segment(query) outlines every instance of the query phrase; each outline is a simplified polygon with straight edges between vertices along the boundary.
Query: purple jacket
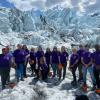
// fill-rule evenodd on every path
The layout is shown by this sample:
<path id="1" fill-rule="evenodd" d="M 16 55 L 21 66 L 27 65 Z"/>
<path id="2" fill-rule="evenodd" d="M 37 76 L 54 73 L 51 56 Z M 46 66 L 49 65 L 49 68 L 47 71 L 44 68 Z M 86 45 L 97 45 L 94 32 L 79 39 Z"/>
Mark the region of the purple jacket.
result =
<path id="1" fill-rule="evenodd" d="M 26 54 L 25 50 L 21 50 L 23 49 L 19 50 L 18 49 L 14 51 L 13 55 L 15 58 L 15 63 L 19 64 L 20 63 L 24 63 L 25 61 Z"/>
<path id="2" fill-rule="evenodd" d="M 60 54 L 60 61 L 63 65 L 63 63 L 67 63 L 68 57 L 69 56 L 67 52 L 66 51 L 61 53 Z"/>
<path id="3" fill-rule="evenodd" d="M 73 65 L 78 59 L 79 61 L 79 55 L 78 54 L 74 55 L 76 54 L 72 54 L 70 58 L 70 64 Z"/>
<path id="4" fill-rule="evenodd" d="M 95 65 L 98 65 L 94 67 L 99 67 L 98 69 L 100 69 L 100 55 L 100 51 L 94 51 L 96 52 L 92 53 L 92 58 L 94 62 Z"/>
<path id="5" fill-rule="evenodd" d="M 84 50 L 78 50 L 77 53 L 79 56 L 79 63 L 81 63 L 81 58 L 83 54 Z"/>
<path id="6" fill-rule="evenodd" d="M 52 64 L 59 64 L 59 57 L 60 53 L 58 52 L 52 51 L 51 56 L 52 60 Z"/>
<path id="7" fill-rule="evenodd" d="M 25 52 L 26 57 L 29 53 L 29 50 L 27 48 L 25 51 Z"/>
<path id="8" fill-rule="evenodd" d="M 7 55 L 1 54 L 0 55 L 0 69 L 9 69 L 10 67 L 11 59 L 12 57 L 10 55 L 6 54 Z"/>
<path id="9" fill-rule="evenodd" d="M 36 56 L 35 52 L 30 52 L 30 59 L 35 61 L 36 64 Z"/>
<path id="10" fill-rule="evenodd" d="M 49 64 L 50 64 L 50 60 L 51 52 L 46 52 L 45 55 L 46 63 Z"/>
<path id="11" fill-rule="evenodd" d="M 40 58 L 43 57 L 44 57 L 44 52 L 42 51 L 37 51 L 36 53 L 36 57 L 39 63 Z"/>
<path id="12" fill-rule="evenodd" d="M 87 64 L 90 63 L 91 59 L 91 52 L 87 51 L 84 51 L 82 55 L 83 61 L 86 65 Z"/>

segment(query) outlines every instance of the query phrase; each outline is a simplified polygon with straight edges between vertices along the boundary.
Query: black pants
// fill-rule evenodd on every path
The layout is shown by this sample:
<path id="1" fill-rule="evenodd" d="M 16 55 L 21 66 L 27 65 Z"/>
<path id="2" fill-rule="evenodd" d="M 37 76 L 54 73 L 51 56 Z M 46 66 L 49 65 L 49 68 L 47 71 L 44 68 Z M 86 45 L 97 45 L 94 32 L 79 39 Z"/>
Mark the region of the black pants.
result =
<path id="1" fill-rule="evenodd" d="M 63 63 L 62 66 L 63 66 L 62 70 L 63 68 L 63 79 L 64 79 L 66 75 L 66 71 L 67 63 Z"/>
<path id="2" fill-rule="evenodd" d="M 38 66 L 35 66 L 38 68 L 35 69 L 36 77 L 38 80 L 40 77 L 40 65 L 38 61 Z"/>
<path id="3" fill-rule="evenodd" d="M 5 89 L 5 86 L 8 79 L 9 73 L 10 72 L 9 69 L 0 69 L 1 80 L 2 84 L 2 89 Z"/>
<path id="4" fill-rule="evenodd" d="M 71 69 L 72 70 L 73 80 L 73 81 L 77 81 L 76 76 L 76 71 L 77 67 L 76 66 Z"/>
<path id="5" fill-rule="evenodd" d="M 41 70 L 42 78 L 42 80 L 46 80 L 47 79 L 48 71 L 44 70 Z"/>
<path id="6" fill-rule="evenodd" d="M 49 76 L 50 68 L 50 63 L 47 63 L 47 64 L 48 67 L 47 72 Z"/>
<path id="7" fill-rule="evenodd" d="M 78 67 L 79 75 L 79 80 L 82 80 L 83 78 L 82 67 L 83 66 L 82 63 L 78 63 Z"/>
<path id="8" fill-rule="evenodd" d="M 24 65 L 23 72 L 24 77 L 28 76 L 26 75 L 26 71 L 27 65 Z"/>
<path id="9" fill-rule="evenodd" d="M 9 71 L 8 78 L 7 77 L 7 82 L 10 82 L 10 69 L 7 71 Z"/>
<path id="10" fill-rule="evenodd" d="M 100 70 L 98 70 L 94 68 L 94 74 L 96 81 L 97 88 L 100 88 Z"/>
<path id="11" fill-rule="evenodd" d="M 36 64 L 32 64 L 30 65 L 31 67 L 32 74 L 35 72 L 36 75 Z"/>

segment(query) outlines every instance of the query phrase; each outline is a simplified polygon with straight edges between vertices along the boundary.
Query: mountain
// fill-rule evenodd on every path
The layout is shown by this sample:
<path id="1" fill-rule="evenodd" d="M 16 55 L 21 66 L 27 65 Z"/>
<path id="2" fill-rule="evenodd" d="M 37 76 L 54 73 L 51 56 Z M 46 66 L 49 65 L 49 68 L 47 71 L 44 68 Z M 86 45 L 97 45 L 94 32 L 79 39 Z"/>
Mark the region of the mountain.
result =
<path id="1" fill-rule="evenodd" d="M 94 12 L 91 14 L 86 14 L 82 16 L 78 16 L 74 10 L 69 8 L 57 7 L 55 7 L 46 11 L 40 11 L 37 16 L 36 13 L 33 8 L 31 11 L 25 11 L 23 12 L 15 8 L 7 8 L 1 7 L 0 10 L 0 29 L 1 33 L 10 34 L 15 33 L 19 37 L 15 37 L 22 40 L 18 42 L 20 43 L 20 42 L 24 44 L 33 45 L 37 46 L 38 45 L 46 45 L 51 44 L 51 46 L 56 45 L 61 45 L 75 43 L 88 43 L 93 44 L 98 42 L 99 44 L 100 42 L 100 40 L 97 38 L 100 37 L 100 13 L 98 12 Z M 10 38 L 12 37 L 7 37 Z"/>

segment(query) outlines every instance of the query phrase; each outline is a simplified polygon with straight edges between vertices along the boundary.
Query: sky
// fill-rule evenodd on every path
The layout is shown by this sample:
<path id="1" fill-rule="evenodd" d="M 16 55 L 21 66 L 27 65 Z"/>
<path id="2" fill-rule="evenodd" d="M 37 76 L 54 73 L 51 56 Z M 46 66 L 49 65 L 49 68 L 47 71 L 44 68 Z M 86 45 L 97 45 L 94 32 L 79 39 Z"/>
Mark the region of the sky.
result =
<path id="1" fill-rule="evenodd" d="M 58 5 L 59 6 L 69 8 L 75 9 L 77 12 L 78 13 L 89 13 L 100 10 L 100 5 L 99 7 L 100 3 L 100 0 L 0 0 L 0 6 L 9 7 L 15 7 L 22 11 L 27 11 L 32 9 L 37 10 L 45 10 L 49 9 Z"/>

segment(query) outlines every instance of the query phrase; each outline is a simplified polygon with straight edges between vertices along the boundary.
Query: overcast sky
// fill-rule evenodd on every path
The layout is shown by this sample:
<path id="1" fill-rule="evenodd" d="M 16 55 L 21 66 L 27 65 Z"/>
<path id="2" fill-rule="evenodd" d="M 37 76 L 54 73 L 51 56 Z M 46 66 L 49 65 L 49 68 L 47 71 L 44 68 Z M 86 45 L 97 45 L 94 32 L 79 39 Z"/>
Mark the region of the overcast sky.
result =
<path id="1" fill-rule="evenodd" d="M 14 7 L 14 6 L 19 9 L 23 11 L 31 10 L 33 7 L 36 11 L 37 9 L 40 10 L 45 10 L 53 7 L 58 5 L 64 7 L 71 8 L 75 9 L 78 13 L 88 13 L 93 12 L 99 10 L 100 10 L 100 0 L 0 0 L 0 5 L 3 6 L 10 7 Z"/>

